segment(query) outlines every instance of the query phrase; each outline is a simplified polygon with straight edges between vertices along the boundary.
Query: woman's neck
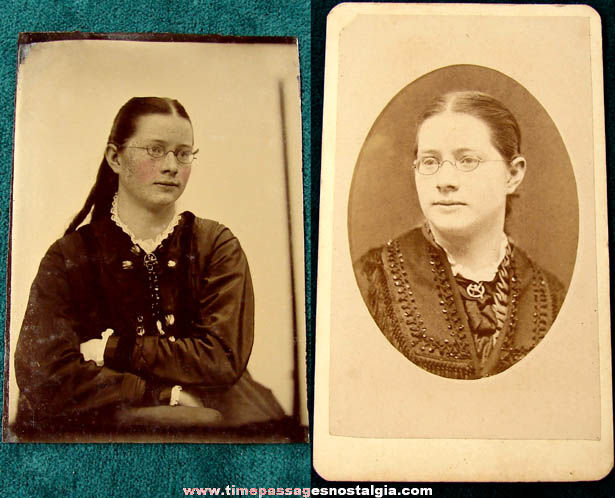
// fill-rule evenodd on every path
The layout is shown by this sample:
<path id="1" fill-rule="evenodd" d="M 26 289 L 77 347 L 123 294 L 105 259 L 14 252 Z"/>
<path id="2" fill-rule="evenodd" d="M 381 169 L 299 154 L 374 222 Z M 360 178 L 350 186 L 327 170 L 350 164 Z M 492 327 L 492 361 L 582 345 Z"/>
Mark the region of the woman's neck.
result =
<path id="1" fill-rule="evenodd" d="M 169 225 L 175 214 L 175 207 L 174 203 L 162 207 L 154 210 L 137 205 L 126 195 L 119 190 L 117 200 L 117 213 L 121 220 L 131 231 L 138 239 L 146 240 L 153 239 L 165 230 Z"/>
<path id="2" fill-rule="evenodd" d="M 501 253 L 502 241 L 504 234 L 503 226 L 494 226 L 487 230 L 483 229 L 470 236 L 464 235 L 447 234 L 438 231 L 434 226 L 429 224 L 436 241 L 448 254 L 455 262 L 472 271 L 477 272 L 487 266 L 500 264 L 498 259 Z"/>

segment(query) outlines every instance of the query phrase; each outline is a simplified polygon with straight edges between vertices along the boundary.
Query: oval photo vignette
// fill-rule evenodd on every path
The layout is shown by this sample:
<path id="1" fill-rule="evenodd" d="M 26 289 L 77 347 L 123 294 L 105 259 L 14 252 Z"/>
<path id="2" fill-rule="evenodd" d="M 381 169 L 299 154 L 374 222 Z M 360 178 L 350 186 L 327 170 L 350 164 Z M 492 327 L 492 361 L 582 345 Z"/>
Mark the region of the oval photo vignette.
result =
<path id="1" fill-rule="evenodd" d="M 360 292 L 377 325 L 392 345 L 415 365 L 441 377 L 474 379 L 499 373 L 525 358 L 549 331 L 567 292 L 575 265 L 579 231 L 579 213 L 577 187 L 570 158 L 556 125 L 536 98 L 518 82 L 499 71 L 476 65 L 453 65 L 434 70 L 409 83 L 391 99 L 374 122 L 363 144 L 354 169 L 348 204 L 348 233 L 351 258 Z M 400 254 L 424 253 L 426 249 L 415 246 L 409 232 L 424 222 L 416 192 L 412 167 L 417 118 L 431 100 L 448 92 L 471 90 L 487 93 L 502 102 L 517 119 L 521 132 L 521 153 L 527 160 L 527 171 L 506 221 L 506 231 L 519 253 L 522 291 L 510 289 L 510 296 L 519 292 L 522 303 L 509 306 L 506 323 L 515 322 L 509 329 L 496 344 L 507 366 L 487 375 L 475 376 L 464 369 L 477 353 L 466 347 L 472 340 L 465 311 L 458 313 L 466 317 L 458 322 L 430 321 L 430 316 L 452 316 L 459 306 L 458 297 L 450 296 L 451 304 L 441 296 L 424 296 L 412 291 L 415 284 L 404 280 L 403 268 L 393 268 L 389 281 L 381 274 L 383 294 L 367 284 L 366 271 L 377 271 L 373 265 L 381 260 L 399 266 Z M 515 344 L 515 335 L 520 332 L 534 336 L 532 345 Z M 428 257 L 416 266 L 419 274 L 429 262 Z M 447 326 L 444 331 L 436 324 L 432 335 L 430 326 L 437 323 Z M 406 288 L 412 294 L 395 293 Z M 407 302 L 398 302 L 402 296 Z"/>

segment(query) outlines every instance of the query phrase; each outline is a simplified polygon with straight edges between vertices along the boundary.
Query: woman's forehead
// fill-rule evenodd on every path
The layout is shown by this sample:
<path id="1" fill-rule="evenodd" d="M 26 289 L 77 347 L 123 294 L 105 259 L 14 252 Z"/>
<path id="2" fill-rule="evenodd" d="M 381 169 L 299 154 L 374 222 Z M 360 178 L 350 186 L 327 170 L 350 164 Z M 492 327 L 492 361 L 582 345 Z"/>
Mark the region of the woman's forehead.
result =
<path id="1" fill-rule="evenodd" d="M 134 134 L 131 138 L 134 140 L 151 140 L 172 143 L 191 145 L 193 141 L 193 134 L 191 122 L 182 117 L 175 114 L 148 114 L 138 118 Z"/>
<path id="2" fill-rule="evenodd" d="M 488 125 L 481 119 L 466 113 L 451 112 L 447 111 L 430 117 L 423 122 L 417 133 L 417 149 L 422 150 L 439 150 L 476 149 L 480 150 L 487 149 L 494 149 L 491 139 L 491 131 Z"/>

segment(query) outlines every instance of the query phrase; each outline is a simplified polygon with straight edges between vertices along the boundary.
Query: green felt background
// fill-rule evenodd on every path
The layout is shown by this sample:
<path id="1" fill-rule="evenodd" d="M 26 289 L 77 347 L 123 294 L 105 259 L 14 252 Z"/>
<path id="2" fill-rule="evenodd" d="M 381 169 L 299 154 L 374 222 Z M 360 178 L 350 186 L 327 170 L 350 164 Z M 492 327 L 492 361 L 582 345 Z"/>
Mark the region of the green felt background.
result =
<path id="1" fill-rule="evenodd" d="M 80 445 L 2 444 L 0 448 L 0 496 L 183 496 L 183 487 L 221 487 L 232 484 L 245 487 L 304 487 L 310 484 L 310 446 L 305 444 L 261 445 L 143 444 Z M 293 36 L 299 39 L 302 78 L 303 130 L 310 130 L 310 87 L 309 68 L 310 46 L 310 13 L 308 0 L 285 1 L 281 0 L 236 1 L 188 0 L 65 0 L 3 1 L 0 10 L 0 123 L 0 231 L 0 328 L 4 331 L 6 312 L 5 291 L 11 167 L 12 160 L 15 78 L 18 32 L 30 31 L 141 32 L 212 33 L 249 36 Z M 310 191 L 310 135 L 304 131 L 304 161 L 307 181 L 305 188 Z M 306 250 L 309 255 L 312 250 L 308 243 Z M 0 349 L 4 352 L 4 339 Z M 306 217 L 310 224 L 309 210 Z"/>
<path id="2" fill-rule="evenodd" d="M 309 379 L 312 370 L 320 166 L 320 147 L 326 15 L 339 0 L 40 0 L 4 0 L 0 5 L 0 144 L 0 328 L 4 330 L 6 311 L 5 292 L 8 228 L 8 210 L 12 153 L 17 34 L 21 31 L 58 31 L 219 33 L 230 35 L 294 36 L 299 38 L 302 85 L 305 233 Z M 330 486 L 311 471 L 311 453 L 309 445 L 127 445 L 34 445 L 0 444 L 0 496 L 183 496 L 182 487 L 241 486 Z M 433 484 L 433 496 L 519 496 L 533 491 L 548 497 L 613 496 L 613 474 L 599 483 L 556 484 Z M 614 98 L 609 80 L 614 71 L 615 3 L 610 0 L 595 0 L 591 2 L 603 19 L 605 94 L 607 137 L 613 137 Z M 614 148 L 606 141 L 609 165 L 615 160 Z M 613 177 L 609 169 L 609 193 L 613 188 Z M 0 333 L 0 355 L 4 348 L 3 337 Z M 579 3 L 568 0 L 561 3 Z"/>

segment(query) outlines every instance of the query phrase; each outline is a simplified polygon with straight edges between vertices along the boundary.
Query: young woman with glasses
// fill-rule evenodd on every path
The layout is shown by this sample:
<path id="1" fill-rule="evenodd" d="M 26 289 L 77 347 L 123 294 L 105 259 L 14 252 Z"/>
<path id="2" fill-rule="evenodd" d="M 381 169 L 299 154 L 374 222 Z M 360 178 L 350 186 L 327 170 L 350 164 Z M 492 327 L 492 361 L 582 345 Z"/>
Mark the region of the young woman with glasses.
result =
<path id="1" fill-rule="evenodd" d="M 96 181 L 84 205 L 61 238 L 48 249 L 34 281 L 15 356 L 16 376 L 20 391 L 18 422 L 24 430 L 79 430 L 83 427 L 110 428 L 137 420 L 142 423 L 196 426 L 235 426 L 284 418 L 284 414 L 271 392 L 251 379 L 246 369 L 253 342 L 254 299 L 248 263 L 240 245 L 229 229 L 214 221 L 198 218 L 189 212 L 176 213 L 175 203 L 186 187 L 195 155 L 192 125 L 186 110 L 178 101 L 165 98 L 132 98 L 121 108 L 115 119 Z M 89 213 L 91 220 L 82 226 Z"/>
<path id="2" fill-rule="evenodd" d="M 374 318 L 388 340 L 412 362 L 434 374 L 455 379 L 477 379 L 502 372 L 521 359 L 539 343 L 551 326 L 565 297 L 565 289 L 557 279 L 530 259 L 505 233 L 505 222 L 509 201 L 525 176 L 526 162 L 520 151 L 521 135 L 517 120 L 503 104 L 487 94 L 471 91 L 448 93 L 432 103 L 418 120 L 413 167 L 418 199 L 426 220 L 424 224 L 379 248 L 370 251 L 360 259 L 355 270 L 365 299 Z"/>

